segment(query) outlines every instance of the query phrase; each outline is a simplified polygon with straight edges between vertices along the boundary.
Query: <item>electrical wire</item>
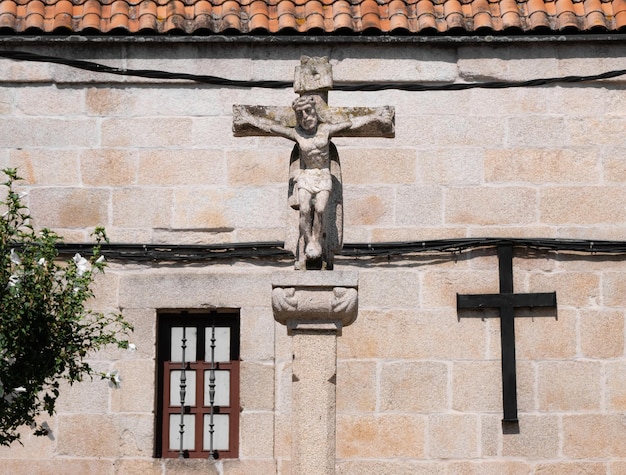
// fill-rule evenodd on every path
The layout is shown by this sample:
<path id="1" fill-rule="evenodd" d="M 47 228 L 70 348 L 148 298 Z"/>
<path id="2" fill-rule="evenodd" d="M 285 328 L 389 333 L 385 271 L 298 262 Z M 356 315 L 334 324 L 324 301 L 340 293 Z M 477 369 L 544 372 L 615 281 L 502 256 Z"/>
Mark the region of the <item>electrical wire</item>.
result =
<path id="1" fill-rule="evenodd" d="M 293 82 L 288 81 L 244 80 L 234 80 L 208 75 L 199 75 L 183 73 L 176 73 L 158 70 L 128 69 L 109 66 L 94 62 L 41 55 L 22 51 L 0 51 L 0 57 L 20 61 L 52 63 L 94 72 L 124 76 L 166 80 L 184 80 L 198 83 L 228 87 L 241 88 L 250 88 L 283 89 L 293 87 Z M 545 86 L 546 85 L 590 82 L 613 78 L 626 75 L 626 69 L 620 69 L 593 75 L 543 78 L 521 81 L 496 81 L 471 83 L 425 84 L 392 82 L 388 83 L 369 83 L 337 84 L 332 89 L 336 91 L 371 91 L 398 90 L 414 92 L 433 91 L 455 91 L 482 88 L 483 89 L 496 89 Z"/>
<path id="2" fill-rule="evenodd" d="M 620 256 L 626 257 L 626 241 L 603 241 L 556 239 L 498 238 L 465 238 L 463 239 L 451 239 L 378 243 L 346 243 L 338 256 L 347 258 L 408 256 L 422 254 L 435 255 L 445 255 L 456 254 L 476 249 L 494 248 L 500 245 L 511 245 L 517 248 L 525 248 L 540 251 L 573 254 Z M 100 251 L 108 260 L 168 262 L 172 261 L 201 262 L 216 260 L 278 260 L 293 259 L 293 254 L 285 249 L 283 242 L 258 242 L 250 243 L 201 245 L 149 244 L 103 244 Z M 83 255 L 90 255 L 93 244 L 58 244 L 57 249 L 60 255 L 69 256 L 79 253 Z"/>

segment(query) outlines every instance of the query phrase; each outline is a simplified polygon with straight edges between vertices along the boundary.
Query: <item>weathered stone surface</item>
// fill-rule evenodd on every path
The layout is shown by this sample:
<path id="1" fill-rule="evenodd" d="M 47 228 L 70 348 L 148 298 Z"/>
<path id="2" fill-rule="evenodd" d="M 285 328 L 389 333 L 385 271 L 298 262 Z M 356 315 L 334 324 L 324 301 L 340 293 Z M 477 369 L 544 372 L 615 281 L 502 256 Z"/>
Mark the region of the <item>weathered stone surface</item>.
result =
<path id="1" fill-rule="evenodd" d="M 425 435 L 427 420 L 426 416 L 415 414 L 355 415 L 342 414 L 337 416 L 337 455 L 339 459 L 360 459 L 403 458 L 424 459 Z M 402 434 L 401 439 L 396 436 Z"/>
<path id="2" fill-rule="evenodd" d="M 543 362 L 539 364 L 538 373 L 539 408 L 543 411 L 591 411 L 600 409 L 602 387 L 601 382 L 602 375 L 600 363 L 584 361 L 568 361 L 566 362 Z"/>
<path id="3" fill-rule="evenodd" d="M 429 416 L 428 432 L 429 442 L 429 457 L 436 459 L 445 459 L 476 458 L 479 454 L 479 418 L 475 415 L 439 414 Z"/>
<path id="4" fill-rule="evenodd" d="M 445 412 L 450 406 L 448 398 L 448 364 L 436 362 L 407 362 L 397 363 L 393 362 L 382 365 L 380 372 L 380 412 L 413 412 L 417 413 L 432 412 Z"/>
<path id="5" fill-rule="evenodd" d="M 502 455 L 510 457 L 522 457 L 533 460 L 540 459 L 549 459 L 558 457 L 560 448 L 560 435 L 559 418 L 555 415 L 542 415 L 538 416 L 521 414 L 519 424 L 519 434 L 504 434 L 502 437 L 503 442 Z"/>

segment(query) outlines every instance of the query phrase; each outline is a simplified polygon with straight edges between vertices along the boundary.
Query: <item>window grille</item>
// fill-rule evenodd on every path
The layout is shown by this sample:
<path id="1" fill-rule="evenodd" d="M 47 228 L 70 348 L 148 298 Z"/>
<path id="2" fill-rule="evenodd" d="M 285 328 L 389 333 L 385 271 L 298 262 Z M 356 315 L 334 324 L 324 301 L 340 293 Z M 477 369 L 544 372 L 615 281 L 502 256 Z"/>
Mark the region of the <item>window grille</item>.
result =
<path id="1" fill-rule="evenodd" d="M 239 311 L 225 310 L 205 313 L 184 312 L 159 314 L 157 342 L 158 376 L 157 429 L 156 456 L 170 458 L 236 458 L 238 454 L 239 410 Z"/>

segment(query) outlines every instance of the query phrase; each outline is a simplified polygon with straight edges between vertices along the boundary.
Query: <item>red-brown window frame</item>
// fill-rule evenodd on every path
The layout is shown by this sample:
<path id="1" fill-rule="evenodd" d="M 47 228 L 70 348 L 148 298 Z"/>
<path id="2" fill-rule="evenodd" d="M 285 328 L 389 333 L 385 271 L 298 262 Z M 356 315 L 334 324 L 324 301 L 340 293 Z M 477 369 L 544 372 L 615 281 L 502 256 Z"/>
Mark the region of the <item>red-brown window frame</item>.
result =
<path id="1" fill-rule="evenodd" d="M 178 370 L 182 367 L 180 362 L 170 363 L 171 337 L 170 328 L 179 326 L 198 327 L 195 361 L 185 365 L 187 370 L 196 370 L 196 406 L 185 406 L 185 414 L 195 414 L 195 438 L 197 450 L 184 450 L 184 458 L 209 458 L 210 451 L 203 449 L 202 441 L 204 415 L 210 414 L 210 406 L 204 406 L 204 372 L 211 369 L 211 362 L 204 361 L 204 342 L 205 328 L 210 328 L 214 323 L 216 327 L 230 327 L 230 349 L 231 353 L 229 362 L 216 362 L 214 370 L 230 370 L 230 406 L 214 406 L 214 414 L 229 414 L 229 451 L 215 451 L 214 458 L 238 458 L 240 398 L 239 376 L 240 322 L 239 311 L 235 309 L 200 311 L 159 312 L 157 319 L 157 385 L 155 458 L 179 458 L 180 450 L 169 450 L 169 424 L 170 414 L 180 414 L 181 405 L 169 406 L 170 391 L 169 386 L 170 369 Z"/>

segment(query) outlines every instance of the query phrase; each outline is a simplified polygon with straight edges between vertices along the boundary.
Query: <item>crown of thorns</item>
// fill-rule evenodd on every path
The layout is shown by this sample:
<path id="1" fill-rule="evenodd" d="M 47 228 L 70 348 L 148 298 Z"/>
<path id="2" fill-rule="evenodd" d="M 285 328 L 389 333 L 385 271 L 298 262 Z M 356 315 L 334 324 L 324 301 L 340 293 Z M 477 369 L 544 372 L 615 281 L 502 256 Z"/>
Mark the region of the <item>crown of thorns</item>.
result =
<path id="1" fill-rule="evenodd" d="M 308 106 L 311 105 L 315 107 L 316 106 L 316 102 L 315 97 L 311 96 L 300 96 L 293 101 L 292 106 L 292 107 L 294 111 L 298 111 L 303 109 Z"/>

